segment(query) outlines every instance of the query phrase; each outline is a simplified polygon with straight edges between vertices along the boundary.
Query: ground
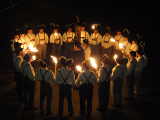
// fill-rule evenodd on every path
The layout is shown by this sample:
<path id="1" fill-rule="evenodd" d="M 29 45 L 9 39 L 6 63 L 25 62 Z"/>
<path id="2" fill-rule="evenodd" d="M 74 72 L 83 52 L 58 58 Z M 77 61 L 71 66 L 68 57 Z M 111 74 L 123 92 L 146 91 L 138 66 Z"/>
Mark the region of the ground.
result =
<path id="1" fill-rule="evenodd" d="M 126 102 L 123 108 L 119 110 L 117 110 L 111 107 L 111 103 L 110 101 L 110 106 L 107 112 L 101 113 L 96 111 L 96 107 L 98 103 L 97 102 L 97 98 L 95 94 L 94 98 L 93 111 L 91 118 L 88 119 L 99 120 L 125 120 L 145 120 L 150 117 L 152 117 L 152 120 L 157 114 L 152 110 L 156 110 L 156 108 L 159 108 L 158 101 L 159 103 L 160 98 L 159 96 L 153 95 L 142 96 L 138 98 L 135 102 L 129 102 L 131 103 Z M 35 112 L 33 115 L 33 112 L 29 111 L 27 111 L 23 112 L 21 108 L 20 110 L 20 106 L 17 100 L 15 88 L 15 82 L 13 79 L 14 74 L 10 71 L 11 72 L 1 72 L 0 75 L 0 118 L 4 118 L 1 120 L 23 120 L 39 120 L 46 119 L 50 120 L 50 119 L 54 120 L 59 118 L 55 116 L 51 116 L 47 118 L 42 118 L 39 114 L 39 112 Z M 74 106 L 76 113 L 73 117 L 64 117 L 63 119 L 75 119 L 80 120 L 82 119 L 78 114 L 79 109 L 78 106 L 79 105 L 77 101 L 78 101 L 78 96 L 75 95 L 77 95 L 76 92 L 73 92 L 73 94 L 75 94 L 74 102 Z M 58 105 L 52 105 L 54 106 L 53 111 L 55 114 L 56 115 L 57 108 L 56 106 Z M 38 94 L 37 97 L 35 101 L 35 105 L 38 106 L 39 103 L 38 98 Z M 53 97 L 55 98 L 57 95 L 55 91 Z M 66 112 L 65 111 L 65 116 L 66 116 Z"/>

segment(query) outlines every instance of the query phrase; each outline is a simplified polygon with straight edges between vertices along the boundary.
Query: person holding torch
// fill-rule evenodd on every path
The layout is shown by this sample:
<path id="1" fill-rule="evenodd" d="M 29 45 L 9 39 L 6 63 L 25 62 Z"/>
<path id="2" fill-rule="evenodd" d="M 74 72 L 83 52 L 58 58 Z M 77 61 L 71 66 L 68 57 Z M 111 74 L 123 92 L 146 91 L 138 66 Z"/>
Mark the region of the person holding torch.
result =
<path id="1" fill-rule="evenodd" d="M 78 77 L 75 82 L 76 86 L 79 88 L 80 104 L 80 114 L 83 116 L 85 113 L 87 107 L 87 115 L 89 116 L 91 114 L 92 110 L 93 94 L 93 85 L 96 83 L 97 79 L 95 74 L 90 69 L 90 65 L 88 63 L 84 62 L 83 65 L 84 71 L 79 74 Z M 87 103 L 87 104 L 84 103 L 88 102 Z"/>
<path id="2" fill-rule="evenodd" d="M 124 58 L 121 58 L 117 59 L 117 64 L 112 70 L 111 81 L 112 79 L 113 85 L 113 97 L 114 105 L 116 108 L 120 108 L 122 106 L 123 98 L 123 93 L 124 81 L 126 80 L 127 72 L 127 67 L 126 65 L 128 61 L 128 59 Z"/>

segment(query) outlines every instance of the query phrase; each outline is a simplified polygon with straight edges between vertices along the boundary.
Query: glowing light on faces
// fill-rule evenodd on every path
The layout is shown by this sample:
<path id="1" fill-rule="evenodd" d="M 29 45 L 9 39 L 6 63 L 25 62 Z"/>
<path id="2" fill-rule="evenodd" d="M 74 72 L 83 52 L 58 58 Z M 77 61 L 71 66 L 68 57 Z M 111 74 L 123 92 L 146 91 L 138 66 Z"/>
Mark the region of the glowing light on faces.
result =
<path id="1" fill-rule="evenodd" d="M 91 67 L 95 68 L 96 70 L 98 67 L 97 62 L 95 58 L 91 57 L 90 56 L 89 60 Z"/>
<path id="2" fill-rule="evenodd" d="M 39 51 L 38 50 L 35 46 L 34 48 L 32 44 L 31 43 L 28 47 L 30 51 L 35 53 Z"/>
<path id="3" fill-rule="evenodd" d="M 76 65 L 76 67 L 75 67 L 78 72 L 82 72 L 82 67 L 80 65 Z"/>
<path id="4" fill-rule="evenodd" d="M 59 63 L 58 62 L 58 61 L 57 57 L 53 56 L 50 56 L 55 64 Z"/>
<path id="5" fill-rule="evenodd" d="M 37 58 L 34 54 L 32 57 L 32 60 L 36 60 Z"/>
<path id="6" fill-rule="evenodd" d="M 110 38 L 111 43 L 112 42 L 116 42 L 116 41 L 114 38 Z"/>
<path id="7" fill-rule="evenodd" d="M 56 32 L 53 34 L 56 36 L 58 36 L 58 33 Z"/>
<path id="8" fill-rule="evenodd" d="M 120 49 L 124 49 L 124 47 L 125 47 L 123 43 L 119 43 L 119 47 Z"/>
<path id="9" fill-rule="evenodd" d="M 118 55 L 116 53 L 113 57 L 114 60 L 116 61 L 118 57 Z"/>

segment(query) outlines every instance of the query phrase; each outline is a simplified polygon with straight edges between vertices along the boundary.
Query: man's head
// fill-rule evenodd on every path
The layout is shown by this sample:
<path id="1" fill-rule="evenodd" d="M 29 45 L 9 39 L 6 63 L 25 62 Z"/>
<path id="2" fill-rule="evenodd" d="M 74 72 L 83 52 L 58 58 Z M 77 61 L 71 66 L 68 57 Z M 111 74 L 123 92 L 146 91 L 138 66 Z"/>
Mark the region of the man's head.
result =
<path id="1" fill-rule="evenodd" d="M 27 34 L 32 34 L 33 32 L 32 28 L 28 28 L 27 30 Z"/>
<path id="2" fill-rule="evenodd" d="M 70 26 L 67 30 L 67 32 L 72 32 L 72 28 Z"/>
<path id="3" fill-rule="evenodd" d="M 131 57 L 135 58 L 136 56 L 136 52 L 135 51 L 131 51 L 130 54 Z"/>
<path id="4" fill-rule="evenodd" d="M 39 28 L 39 32 L 42 33 L 44 32 L 44 28 Z"/>
<path id="5" fill-rule="evenodd" d="M 95 28 L 94 33 L 98 33 L 98 29 L 96 29 Z"/>
<path id="6" fill-rule="evenodd" d="M 54 33 L 58 33 L 58 28 L 56 28 L 54 29 L 53 30 Z"/>
<path id="7" fill-rule="evenodd" d="M 59 62 L 62 67 L 66 67 L 67 64 L 66 63 L 67 59 L 65 58 L 67 57 L 61 56 L 60 61 L 61 62 Z"/>
<path id="8" fill-rule="evenodd" d="M 89 44 L 89 42 L 86 38 L 84 41 L 83 39 L 83 48 L 87 48 Z"/>
<path id="9" fill-rule="evenodd" d="M 29 54 L 25 54 L 24 56 L 24 60 L 28 62 L 32 61 L 31 60 L 31 55 Z"/>

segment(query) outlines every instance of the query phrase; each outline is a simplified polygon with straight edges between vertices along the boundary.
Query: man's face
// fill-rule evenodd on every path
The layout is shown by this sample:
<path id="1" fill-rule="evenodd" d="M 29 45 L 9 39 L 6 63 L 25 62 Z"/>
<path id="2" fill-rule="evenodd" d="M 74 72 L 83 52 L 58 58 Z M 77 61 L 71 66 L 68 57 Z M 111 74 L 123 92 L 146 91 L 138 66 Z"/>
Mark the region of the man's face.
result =
<path id="1" fill-rule="evenodd" d="M 135 41 L 132 41 L 132 44 L 135 44 Z"/>
<path id="2" fill-rule="evenodd" d="M 72 32 L 72 28 L 68 28 L 68 32 Z"/>
<path id="3" fill-rule="evenodd" d="M 54 29 L 53 31 L 54 33 L 58 33 L 58 29 Z"/>
<path id="4" fill-rule="evenodd" d="M 19 35 L 15 35 L 15 39 L 19 39 Z"/>
<path id="5" fill-rule="evenodd" d="M 98 33 L 98 30 L 94 30 L 94 33 Z"/>
<path id="6" fill-rule="evenodd" d="M 83 27 L 85 26 L 81 27 L 81 31 L 85 31 L 85 27 Z"/>
<path id="7" fill-rule="evenodd" d="M 117 35 L 121 35 L 121 32 L 117 32 Z"/>
<path id="8" fill-rule="evenodd" d="M 40 29 L 39 32 L 42 33 L 44 32 L 44 29 Z"/>
<path id="9" fill-rule="evenodd" d="M 30 34 L 34 33 L 33 32 L 32 28 L 31 30 L 30 28 L 27 33 Z"/>

